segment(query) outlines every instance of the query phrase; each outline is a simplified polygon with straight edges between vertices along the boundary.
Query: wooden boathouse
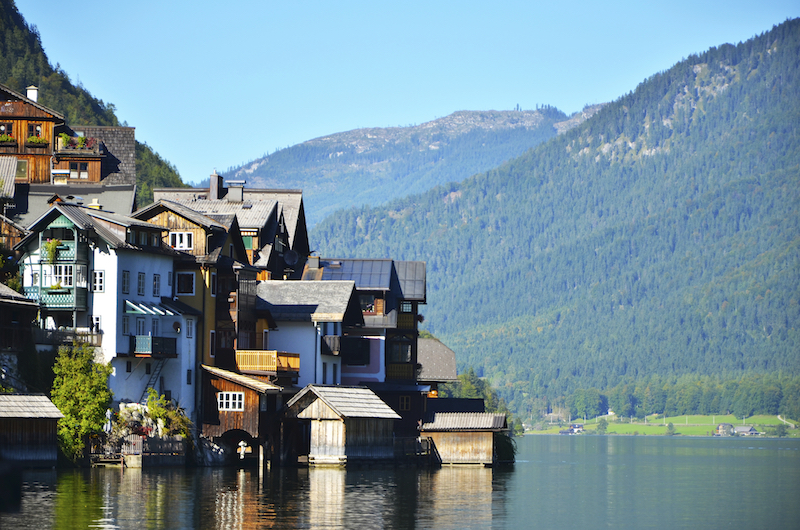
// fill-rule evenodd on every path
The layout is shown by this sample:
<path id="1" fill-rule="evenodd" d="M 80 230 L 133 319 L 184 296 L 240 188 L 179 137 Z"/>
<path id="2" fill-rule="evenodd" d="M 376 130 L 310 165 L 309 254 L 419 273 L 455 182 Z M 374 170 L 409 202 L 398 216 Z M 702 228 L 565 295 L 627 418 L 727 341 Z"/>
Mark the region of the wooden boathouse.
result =
<path id="1" fill-rule="evenodd" d="M 473 464 L 492 465 L 496 459 L 495 436 L 508 430 L 505 414 L 466 412 L 437 412 L 428 415 L 420 430 L 420 436 L 430 438 L 433 442 L 441 464 Z"/>
<path id="2" fill-rule="evenodd" d="M 308 458 L 309 465 L 331 464 L 342 465 L 354 461 L 390 460 L 394 458 L 394 423 L 402 418 L 373 392 L 365 387 L 331 386 L 308 385 L 287 403 L 286 417 L 310 423 L 310 438 Z"/>
<path id="3" fill-rule="evenodd" d="M 0 460 L 14 461 L 27 465 L 55 465 L 58 456 L 57 421 L 65 416 L 44 394 L 0 394 Z"/>

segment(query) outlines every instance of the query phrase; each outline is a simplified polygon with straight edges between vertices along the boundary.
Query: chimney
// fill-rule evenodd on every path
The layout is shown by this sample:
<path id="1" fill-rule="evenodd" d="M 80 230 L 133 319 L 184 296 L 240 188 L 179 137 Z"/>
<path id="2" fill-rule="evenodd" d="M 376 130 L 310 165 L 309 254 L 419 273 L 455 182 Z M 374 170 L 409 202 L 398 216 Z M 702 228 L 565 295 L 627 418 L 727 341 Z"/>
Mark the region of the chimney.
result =
<path id="1" fill-rule="evenodd" d="M 99 198 L 95 197 L 94 199 L 93 197 L 91 203 L 86 206 L 89 208 L 95 209 L 97 210 L 101 210 L 102 206 L 99 202 Z"/>
<path id="2" fill-rule="evenodd" d="M 33 102 L 37 102 L 38 98 L 38 87 L 32 85 L 28 87 L 27 88 L 27 98 L 33 101 Z"/>
<path id="3" fill-rule="evenodd" d="M 223 178 L 215 171 L 210 175 L 209 194 L 208 200 L 218 200 L 222 197 L 223 189 L 224 191 L 223 182 Z"/>
<path id="4" fill-rule="evenodd" d="M 313 255 L 308 257 L 308 268 L 311 269 L 315 269 L 313 270 L 319 269 L 319 267 L 320 261 L 319 256 L 313 256 Z"/>
<path id="5" fill-rule="evenodd" d="M 243 180 L 230 180 L 227 182 L 228 188 L 227 187 L 228 192 L 225 198 L 230 202 L 243 202 L 243 193 L 245 181 Z"/>

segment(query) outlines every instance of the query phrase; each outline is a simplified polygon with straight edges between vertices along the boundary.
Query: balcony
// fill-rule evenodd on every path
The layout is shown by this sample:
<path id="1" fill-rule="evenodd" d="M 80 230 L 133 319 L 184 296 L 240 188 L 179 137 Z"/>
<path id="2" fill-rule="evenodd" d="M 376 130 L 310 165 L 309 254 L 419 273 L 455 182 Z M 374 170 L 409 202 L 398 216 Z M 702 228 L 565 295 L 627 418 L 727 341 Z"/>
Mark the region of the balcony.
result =
<path id="1" fill-rule="evenodd" d="M 242 372 L 267 372 L 276 374 L 299 375 L 300 359 L 299 354 L 295 353 L 280 352 L 271 350 L 236 350 L 235 355 L 237 369 Z"/>
<path id="2" fill-rule="evenodd" d="M 51 310 L 74 310 L 83 311 L 87 310 L 88 288 L 83 288 L 69 287 L 56 289 L 48 287 L 41 287 L 24 287 L 25 295 L 28 299 L 39 302 L 42 307 Z"/>
<path id="3" fill-rule="evenodd" d="M 410 363 L 388 363 L 386 367 L 386 380 L 415 380 L 415 372 L 414 365 Z"/>
<path id="4" fill-rule="evenodd" d="M 140 357 L 177 357 L 177 339 L 166 337 L 154 337 L 147 335 L 129 335 L 130 343 L 129 355 Z"/>
<path id="5" fill-rule="evenodd" d="M 322 342 L 321 347 L 321 353 L 327 355 L 339 355 L 341 349 L 340 346 L 341 341 L 341 337 L 336 335 L 325 335 Z"/>
<path id="6" fill-rule="evenodd" d="M 89 345 L 98 347 L 102 345 L 102 332 L 92 332 L 87 328 L 69 328 L 53 330 L 47 329 L 34 328 L 34 340 L 36 344 L 51 345 L 72 344 L 73 342 L 84 343 L 88 343 Z"/>

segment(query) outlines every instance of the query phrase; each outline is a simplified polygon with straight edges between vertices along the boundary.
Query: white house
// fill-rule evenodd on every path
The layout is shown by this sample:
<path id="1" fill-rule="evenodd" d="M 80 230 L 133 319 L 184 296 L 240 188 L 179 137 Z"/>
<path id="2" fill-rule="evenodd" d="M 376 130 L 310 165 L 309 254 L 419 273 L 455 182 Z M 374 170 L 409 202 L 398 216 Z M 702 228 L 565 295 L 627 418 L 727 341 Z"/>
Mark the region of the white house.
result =
<path id="1" fill-rule="evenodd" d="M 264 344 L 264 349 L 292 352 L 300 355 L 298 385 L 302 387 L 311 384 L 341 384 L 342 365 L 340 356 L 343 327 L 354 327 L 364 324 L 355 290 L 355 284 L 351 281 L 317 282 L 301 281 L 282 281 L 272 280 L 258 283 L 256 306 L 258 311 L 268 311 L 277 327 L 268 332 L 268 344 Z"/>
<path id="2" fill-rule="evenodd" d="M 23 252 L 21 267 L 24 290 L 27 297 L 41 303 L 38 344 L 55 344 L 80 340 L 95 345 L 97 359 L 111 364 L 113 371 L 109 383 L 116 402 L 145 400 L 149 386 L 177 402 L 191 418 L 195 410 L 196 334 L 199 312 L 173 299 L 173 262 L 176 254 L 164 241 L 164 229 L 156 225 L 114 213 L 79 205 L 57 202 L 29 227 L 30 234 L 15 247 Z"/>

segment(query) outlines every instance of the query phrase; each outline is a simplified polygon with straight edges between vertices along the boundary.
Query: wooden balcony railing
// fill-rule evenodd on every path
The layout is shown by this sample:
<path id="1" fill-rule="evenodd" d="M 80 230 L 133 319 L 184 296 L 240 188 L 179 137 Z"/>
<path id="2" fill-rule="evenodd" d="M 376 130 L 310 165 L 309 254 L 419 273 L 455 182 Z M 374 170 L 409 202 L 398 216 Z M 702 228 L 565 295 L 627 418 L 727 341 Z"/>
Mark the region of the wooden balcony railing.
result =
<path id="1" fill-rule="evenodd" d="M 246 372 L 258 372 L 287 373 L 294 374 L 299 373 L 300 361 L 300 356 L 296 353 L 290 353 L 271 350 L 236 350 L 235 354 L 236 364 L 239 371 Z"/>
<path id="2" fill-rule="evenodd" d="M 34 336 L 34 340 L 36 344 L 51 345 L 70 344 L 74 342 L 87 343 L 93 346 L 102 346 L 102 332 L 93 332 L 86 328 L 73 328 L 53 330 L 47 329 L 33 328 Z"/>
<path id="3" fill-rule="evenodd" d="M 414 365 L 410 363 L 388 363 L 386 369 L 386 380 L 414 380 Z"/>

